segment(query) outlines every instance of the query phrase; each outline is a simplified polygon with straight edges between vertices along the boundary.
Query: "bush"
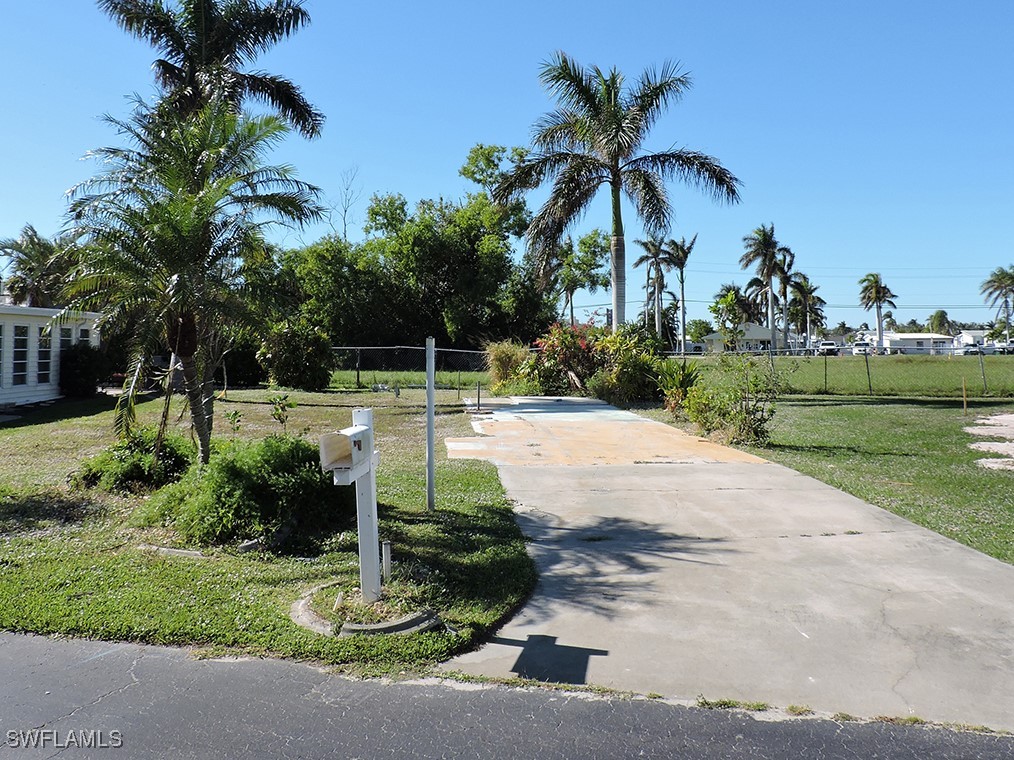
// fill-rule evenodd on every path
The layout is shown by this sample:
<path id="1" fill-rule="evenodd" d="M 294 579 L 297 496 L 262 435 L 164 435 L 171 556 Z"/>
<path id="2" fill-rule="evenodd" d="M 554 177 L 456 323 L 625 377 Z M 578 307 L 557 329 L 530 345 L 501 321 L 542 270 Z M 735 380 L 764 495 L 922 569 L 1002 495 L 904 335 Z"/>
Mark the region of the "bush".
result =
<path id="1" fill-rule="evenodd" d="M 272 383 L 278 386 L 296 388 L 308 391 L 319 391 L 328 387 L 336 362 L 328 336 L 320 329 L 302 320 L 292 323 L 286 323 L 272 330 L 258 353 L 258 359 L 267 369 Z"/>
<path id="2" fill-rule="evenodd" d="M 258 360 L 258 350 L 256 346 L 248 342 L 240 342 L 225 354 L 223 365 L 216 374 L 216 379 L 221 385 L 234 388 L 256 386 L 267 380 L 268 374 L 265 369 Z"/>
<path id="3" fill-rule="evenodd" d="M 658 385 L 663 397 L 666 409 L 675 417 L 680 415 L 690 390 L 695 386 L 700 378 L 700 366 L 698 362 L 685 360 L 679 361 L 670 359 L 659 362 L 656 369 L 658 377 Z"/>
<path id="4" fill-rule="evenodd" d="M 77 343 L 63 348 L 60 353 L 59 382 L 61 395 L 72 398 L 91 398 L 96 394 L 99 380 L 103 376 L 104 362 L 101 352 L 97 348 L 85 343 Z"/>
<path id="5" fill-rule="evenodd" d="M 706 434 L 718 433 L 729 443 L 761 443 L 768 439 L 768 425 L 774 414 L 772 403 L 775 396 L 775 384 L 771 375 L 760 370 L 756 363 L 745 357 L 723 357 L 719 365 L 723 373 L 724 384 L 713 389 L 696 383 L 689 391 L 684 404 L 688 418 Z"/>
<path id="6" fill-rule="evenodd" d="M 518 372 L 518 379 L 528 382 L 542 395 L 565 395 L 569 393 L 585 391 L 587 381 L 599 368 L 593 348 L 593 332 L 590 327 L 581 325 L 574 327 L 564 326 L 557 323 L 552 326 L 547 334 L 535 342 L 540 351 L 522 364 Z"/>
<path id="7" fill-rule="evenodd" d="M 529 350 L 521 344 L 509 341 L 493 342 L 486 345 L 486 358 L 491 387 L 502 384 L 512 379 L 517 373 L 519 368 L 529 357 Z"/>
<path id="8" fill-rule="evenodd" d="M 657 372 L 659 343 L 654 337 L 631 325 L 626 325 L 617 332 L 600 338 L 595 342 L 595 352 L 601 369 L 593 377 L 589 384 L 589 390 L 597 397 L 614 404 L 623 405 L 656 399 L 659 395 Z"/>
<path id="9" fill-rule="evenodd" d="M 157 432 L 155 428 L 146 428 L 130 433 L 123 439 L 96 456 L 84 462 L 79 470 L 72 475 L 71 482 L 75 487 L 99 488 L 108 492 L 134 493 L 158 489 L 181 478 L 192 464 L 195 454 L 193 445 L 186 439 L 178 434 L 167 431 L 161 445 L 157 462 L 154 455 Z"/>
<path id="10" fill-rule="evenodd" d="M 347 524 L 356 511 L 354 487 L 339 488 L 333 485 L 331 474 L 320 470 L 318 447 L 303 439 L 289 436 L 270 436 L 258 442 L 232 442 L 214 453 L 209 464 L 203 468 L 193 468 L 181 482 L 153 496 L 138 515 L 142 523 L 163 522 L 171 526 L 187 540 L 207 544 L 289 532 L 291 539 L 310 537 L 319 532 Z"/>

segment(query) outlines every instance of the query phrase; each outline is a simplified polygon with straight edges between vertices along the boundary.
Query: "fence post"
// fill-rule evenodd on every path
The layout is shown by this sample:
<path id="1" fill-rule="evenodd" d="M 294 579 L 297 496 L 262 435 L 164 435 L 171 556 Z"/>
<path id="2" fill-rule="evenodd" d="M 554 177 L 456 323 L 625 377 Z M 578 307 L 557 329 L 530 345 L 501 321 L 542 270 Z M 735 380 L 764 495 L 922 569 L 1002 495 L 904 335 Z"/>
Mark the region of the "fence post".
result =
<path id="1" fill-rule="evenodd" d="M 826 352 L 823 357 L 824 359 L 824 393 L 827 394 L 828 392 L 828 355 Z"/>
<path id="2" fill-rule="evenodd" d="M 360 377 L 361 355 L 361 349 L 357 347 L 356 352 L 356 387 L 358 388 L 362 387 Z"/>
<path id="3" fill-rule="evenodd" d="M 427 457 L 427 509 L 433 512 L 435 508 L 435 339 L 429 336 L 426 340 L 426 383 Z"/>
<path id="4" fill-rule="evenodd" d="M 978 356 L 979 360 L 981 374 L 983 386 L 983 396 L 987 395 L 988 391 L 987 386 L 986 376 L 984 368 L 984 363 L 983 354 L 980 352 Z"/>
<path id="5" fill-rule="evenodd" d="M 863 353 L 865 361 L 867 374 L 868 378 L 868 383 L 869 395 L 873 396 L 872 383 L 869 362 L 869 353 Z"/>

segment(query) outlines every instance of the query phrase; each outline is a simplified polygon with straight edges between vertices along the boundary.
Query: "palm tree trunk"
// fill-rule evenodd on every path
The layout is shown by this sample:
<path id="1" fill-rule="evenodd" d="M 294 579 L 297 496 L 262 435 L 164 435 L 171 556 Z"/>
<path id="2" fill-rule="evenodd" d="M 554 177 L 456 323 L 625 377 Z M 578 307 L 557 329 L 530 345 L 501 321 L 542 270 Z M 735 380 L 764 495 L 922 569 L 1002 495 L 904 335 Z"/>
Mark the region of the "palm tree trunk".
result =
<path id="1" fill-rule="evenodd" d="M 613 313 L 612 328 L 614 333 L 625 321 L 625 245 L 620 203 L 621 198 L 620 191 L 621 185 L 618 177 L 611 185 L 612 207 L 612 233 L 610 244 Z"/>
<path id="2" fill-rule="evenodd" d="M 195 357 L 192 355 L 179 357 L 184 379 L 184 389 L 187 396 L 190 408 L 192 421 L 198 448 L 198 459 L 201 464 L 207 464 L 210 457 L 210 430 L 207 423 L 203 394 L 204 385 L 199 378 Z"/>
<path id="3" fill-rule="evenodd" d="M 662 339 L 662 321 L 661 298 L 661 287 L 660 278 L 656 276 L 655 295 L 655 326 L 657 338 Z"/>
<path id="4" fill-rule="evenodd" d="M 787 301 L 788 297 L 787 290 L 783 287 L 781 294 L 781 304 L 783 324 L 782 326 L 783 340 L 783 348 L 788 350 L 789 346 L 788 333 L 789 335 L 788 310 L 788 305 Z"/>
<path id="5" fill-rule="evenodd" d="M 882 308 L 882 304 L 878 301 L 876 304 L 877 332 L 877 348 L 880 349 L 883 345 L 883 331 Z"/>
<path id="6" fill-rule="evenodd" d="M 646 330 L 649 325 L 649 305 L 653 298 L 651 283 L 651 265 L 649 264 L 646 274 L 646 289 L 644 315 L 644 324 Z"/>
<path id="7" fill-rule="evenodd" d="M 805 298 L 806 320 L 806 333 L 805 348 L 809 350 L 811 343 L 810 334 L 811 326 L 810 317 L 811 319 L 809 297 Z"/>
<path id="8" fill-rule="evenodd" d="M 682 270 L 680 270 L 680 341 L 679 346 L 681 355 L 686 353 L 686 313 L 684 287 L 684 279 Z"/>
<path id="9" fill-rule="evenodd" d="M 776 332 L 775 317 L 774 300 L 773 281 L 770 277 L 767 282 L 768 293 L 767 303 L 768 301 L 768 319 L 770 334 L 770 340 L 769 351 L 775 350 L 776 344 Z"/>

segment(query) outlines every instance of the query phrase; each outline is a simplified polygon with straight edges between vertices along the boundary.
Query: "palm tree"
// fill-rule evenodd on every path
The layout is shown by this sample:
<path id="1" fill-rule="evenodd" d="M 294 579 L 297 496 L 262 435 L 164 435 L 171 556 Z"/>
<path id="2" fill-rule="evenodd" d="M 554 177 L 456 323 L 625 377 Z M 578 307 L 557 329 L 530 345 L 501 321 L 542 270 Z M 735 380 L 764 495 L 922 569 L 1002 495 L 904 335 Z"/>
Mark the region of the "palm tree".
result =
<path id="1" fill-rule="evenodd" d="M 745 251 L 740 260 L 741 267 L 745 269 L 750 266 L 755 266 L 759 278 L 764 282 L 767 294 L 767 316 L 770 333 L 770 345 L 773 350 L 776 343 L 775 313 L 774 308 L 775 295 L 773 285 L 774 278 L 779 275 L 780 257 L 790 256 L 791 252 L 788 248 L 779 244 L 774 233 L 774 223 L 767 226 L 762 225 L 743 239 Z"/>
<path id="2" fill-rule="evenodd" d="M 665 249 L 663 240 L 659 237 L 652 237 L 647 240 L 635 240 L 645 251 L 634 263 L 634 269 L 646 264 L 646 288 L 645 321 L 647 326 L 649 308 L 648 303 L 650 298 L 654 312 L 656 335 L 661 337 L 662 327 L 661 294 L 665 287 L 663 265 L 668 253 Z"/>
<path id="3" fill-rule="evenodd" d="M 883 281 L 879 273 L 869 273 L 857 282 L 861 286 L 860 297 L 860 304 L 865 310 L 876 309 L 877 327 L 877 348 L 883 348 L 883 323 L 882 308 L 885 304 L 897 309 L 897 307 L 893 300 L 896 296 Z"/>
<path id="4" fill-rule="evenodd" d="M 942 334 L 951 334 L 954 328 L 953 324 L 945 310 L 937 310 L 927 319 L 927 329 L 931 332 Z"/>
<path id="5" fill-rule="evenodd" d="M 741 324 L 748 322 L 757 322 L 761 317 L 755 302 L 748 296 L 744 290 L 734 283 L 727 283 L 722 285 L 713 297 L 716 302 L 722 300 L 727 297 L 729 293 L 733 293 L 733 302 L 740 317 Z"/>
<path id="6" fill-rule="evenodd" d="M 295 179 L 288 167 L 264 165 L 264 153 L 288 133 L 285 124 L 276 116 L 245 118 L 235 114 L 230 104 L 216 101 L 188 117 L 138 105 L 130 121 L 107 120 L 137 146 L 132 148 L 104 148 L 94 153 L 109 168 L 74 190 L 69 213 L 76 232 L 95 247 L 80 269 L 71 288 L 71 309 L 109 304 L 103 319 L 126 330 L 133 354 L 131 377 L 142 378 L 145 358 L 151 351 L 169 353 L 179 361 L 201 462 L 208 462 L 212 412 L 208 381 L 214 370 L 215 346 L 225 326 L 241 317 L 237 290 L 244 258 L 263 245 L 261 232 L 271 216 L 300 223 L 321 217 L 322 209 L 315 201 L 319 190 Z M 128 381 L 128 390 L 118 402 L 118 427 L 129 427 L 135 383 Z"/>
<path id="7" fill-rule="evenodd" d="M 30 223 L 23 228 L 18 238 L 0 240 L 0 255 L 8 259 L 7 268 L 6 289 L 14 304 L 25 304 L 30 307 L 52 308 L 60 302 L 60 293 L 77 259 L 77 249 L 70 237 L 59 237 L 53 240 L 40 235 Z"/>
<path id="8" fill-rule="evenodd" d="M 679 342 L 680 354 L 685 353 L 686 341 L 685 273 L 685 268 L 696 242 L 697 237 L 696 233 L 688 244 L 683 236 L 679 241 L 671 239 L 667 242 L 666 246 L 669 251 L 674 266 L 677 271 L 677 277 L 679 284 L 679 307 L 680 311 L 679 320 L 680 325 Z"/>
<path id="9" fill-rule="evenodd" d="M 788 247 L 780 247 L 778 254 L 776 275 L 779 281 L 779 299 L 782 315 L 782 348 L 787 350 L 789 329 L 788 310 L 789 292 L 794 273 L 793 269 L 795 255 Z"/>
<path id="10" fill-rule="evenodd" d="M 827 302 L 815 293 L 820 287 L 811 282 L 807 276 L 800 272 L 794 272 L 789 283 L 789 288 L 793 294 L 790 300 L 788 309 L 790 316 L 795 315 L 794 324 L 798 332 L 805 332 L 806 338 L 806 347 L 810 348 L 810 339 L 812 327 L 819 329 L 824 325 L 825 319 L 823 309 Z"/>
<path id="11" fill-rule="evenodd" d="M 717 200 L 737 202 L 739 181 L 713 157 L 684 148 L 652 153 L 642 151 L 650 130 L 669 103 L 676 103 L 692 83 L 688 75 L 680 72 L 677 64 L 665 63 L 660 70 L 647 69 L 632 88 L 625 88 L 625 77 L 614 68 L 606 72 L 596 67 L 585 68 L 561 51 L 541 67 L 540 81 L 558 100 L 560 107 L 536 121 L 532 140 L 534 151 L 523 158 L 495 186 L 492 198 L 502 205 L 551 179 L 553 183 L 549 198 L 533 218 L 527 233 L 529 247 L 540 257 L 549 252 L 571 224 L 581 217 L 601 186 L 608 185 L 611 202 L 611 271 L 614 332 L 625 320 L 625 247 L 620 198 L 627 196 L 651 236 L 669 228 L 673 211 L 665 186 L 666 180 L 679 179 L 706 190 Z"/>
<path id="12" fill-rule="evenodd" d="M 319 136 L 325 118 L 304 97 L 299 87 L 282 77 L 261 72 L 248 73 L 240 70 L 275 44 L 309 23 L 309 14 L 302 7 L 302 0 L 276 0 L 263 6 L 256 0 L 179 0 L 174 9 L 161 0 L 98 0 L 98 5 L 128 33 L 152 44 L 163 55 L 152 64 L 157 81 L 165 93 L 166 102 L 184 114 L 194 113 L 215 98 L 225 98 L 238 110 L 243 99 L 250 97 L 269 103 L 292 126 L 307 137 Z"/>
<path id="13" fill-rule="evenodd" d="M 998 306 L 1003 309 L 1004 314 L 1005 330 L 1005 340 L 1009 351 L 1010 341 L 1010 329 L 1011 303 L 1014 298 L 1014 264 L 1007 268 L 999 267 L 993 271 L 987 279 L 981 284 L 981 293 L 988 299 L 991 306 Z"/>

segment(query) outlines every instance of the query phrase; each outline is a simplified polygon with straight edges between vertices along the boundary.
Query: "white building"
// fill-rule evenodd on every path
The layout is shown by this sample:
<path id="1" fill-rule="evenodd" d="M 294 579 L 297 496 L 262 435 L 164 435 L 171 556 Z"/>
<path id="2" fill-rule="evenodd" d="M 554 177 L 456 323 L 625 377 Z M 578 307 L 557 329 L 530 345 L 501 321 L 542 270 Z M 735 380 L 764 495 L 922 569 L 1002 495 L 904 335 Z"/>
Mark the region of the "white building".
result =
<path id="1" fill-rule="evenodd" d="M 75 343 L 86 343 L 98 347 L 99 335 L 95 325 L 100 315 L 88 312 L 80 313 L 58 325 L 51 323 L 60 310 L 0 304 L 0 407 L 40 402 L 60 397 L 59 378 L 61 349 Z"/>
<path id="2" fill-rule="evenodd" d="M 885 331 L 883 348 L 890 353 L 921 354 L 942 354 L 951 353 L 954 344 L 952 336 L 944 334 L 928 333 L 902 333 L 891 331 Z M 875 342 L 875 336 L 871 339 Z"/>
<path id="3" fill-rule="evenodd" d="M 768 351 L 771 344 L 771 333 L 770 329 L 748 321 L 739 327 L 741 335 L 737 340 L 737 351 Z M 720 353 L 725 351 L 725 337 L 719 332 L 714 332 L 702 338 L 708 352 Z M 776 334 L 776 346 L 781 339 L 781 333 L 779 330 Z M 790 346 L 795 339 L 795 335 L 790 334 Z"/>

